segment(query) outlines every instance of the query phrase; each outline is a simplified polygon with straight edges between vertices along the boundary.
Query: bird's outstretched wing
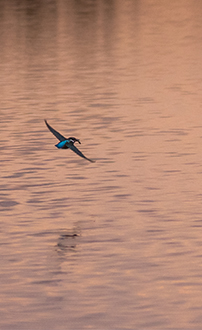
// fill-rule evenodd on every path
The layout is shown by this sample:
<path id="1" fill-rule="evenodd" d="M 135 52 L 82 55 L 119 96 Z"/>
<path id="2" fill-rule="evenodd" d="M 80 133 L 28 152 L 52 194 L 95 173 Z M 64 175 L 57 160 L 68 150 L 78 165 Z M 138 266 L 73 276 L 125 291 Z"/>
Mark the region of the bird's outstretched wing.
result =
<path id="1" fill-rule="evenodd" d="M 63 141 L 68 140 L 66 138 L 54 129 L 48 124 L 46 120 L 44 120 L 48 128 L 59 141 Z"/>
<path id="2" fill-rule="evenodd" d="M 91 162 L 95 162 L 95 161 L 88 158 L 84 156 L 82 152 L 73 145 L 68 145 L 69 148 L 81 157 L 86 159 L 87 160 Z"/>

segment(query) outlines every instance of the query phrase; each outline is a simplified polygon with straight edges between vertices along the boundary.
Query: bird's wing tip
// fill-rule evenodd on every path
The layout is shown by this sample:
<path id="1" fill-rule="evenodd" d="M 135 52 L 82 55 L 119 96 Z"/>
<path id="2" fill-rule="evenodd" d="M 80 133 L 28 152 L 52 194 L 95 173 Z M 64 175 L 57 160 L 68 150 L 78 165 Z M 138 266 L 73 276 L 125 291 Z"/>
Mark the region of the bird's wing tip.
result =
<path id="1" fill-rule="evenodd" d="M 44 119 L 44 121 L 47 127 L 49 127 L 49 125 L 46 119 Z"/>

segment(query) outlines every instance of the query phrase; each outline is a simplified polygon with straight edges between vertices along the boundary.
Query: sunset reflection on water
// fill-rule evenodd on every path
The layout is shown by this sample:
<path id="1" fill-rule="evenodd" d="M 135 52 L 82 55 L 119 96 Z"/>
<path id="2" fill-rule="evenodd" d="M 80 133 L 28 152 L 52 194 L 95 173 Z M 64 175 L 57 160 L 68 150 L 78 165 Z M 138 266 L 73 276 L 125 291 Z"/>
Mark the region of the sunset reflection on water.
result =
<path id="1" fill-rule="evenodd" d="M 201 84 L 202 80 L 201 61 L 201 4 L 193 1 L 161 2 L 153 0 L 137 1 L 128 0 L 124 1 L 24 1 L 19 2 L 2 0 L 0 4 L 0 74 L 1 171 L 0 228 L 1 279 L 0 306 L 2 313 L 0 329 L 88 329 L 198 329 L 202 326 L 200 288 L 202 284 L 201 247 L 202 182 L 201 123 Z M 74 136 L 82 141 L 78 148 L 88 157 L 95 160 L 92 164 L 69 150 L 59 150 L 54 146 L 58 141 L 46 128 L 44 118 L 65 137 Z"/>

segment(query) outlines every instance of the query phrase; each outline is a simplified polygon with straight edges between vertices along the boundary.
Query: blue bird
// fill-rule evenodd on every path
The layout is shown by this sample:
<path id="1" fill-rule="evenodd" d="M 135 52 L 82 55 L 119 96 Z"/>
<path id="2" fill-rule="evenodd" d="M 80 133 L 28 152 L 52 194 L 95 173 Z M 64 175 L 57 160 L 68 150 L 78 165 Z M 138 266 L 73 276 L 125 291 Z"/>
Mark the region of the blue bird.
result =
<path id="1" fill-rule="evenodd" d="M 75 153 L 81 157 L 86 159 L 87 160 L 91 162 L 95 162 L 95 161 L 88 158 L 84 156 L 82 152 L 74 146 L 74 143 L 77 142 L 80 144 L 82 143 L 77 139 L 73 137 L 66 138 L 50 126 L 46 120 L 45 121 L 45 122 L 48 128 L 55 136 L 60 142 L 57 144 L 55 146 L 60 149 L 70 149 L 75 152 Z"/>

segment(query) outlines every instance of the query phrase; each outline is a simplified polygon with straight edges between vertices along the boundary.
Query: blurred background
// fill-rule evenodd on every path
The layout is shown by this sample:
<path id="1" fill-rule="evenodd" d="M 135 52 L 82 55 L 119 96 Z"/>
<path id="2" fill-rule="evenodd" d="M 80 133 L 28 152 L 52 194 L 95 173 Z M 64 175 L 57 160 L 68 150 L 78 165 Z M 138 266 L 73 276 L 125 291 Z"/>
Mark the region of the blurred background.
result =
<path id="1" fill-rule="evenodd" d="M 175 1 L 141 0 L 0 0 L 0 165 L 1 169 L 0 186 L 0 328 L 4 330 L 23 329 L 51 330 L 84 329 L 200 329 L 202 325 L 202 190 L 202 107 L 202 5 L 201 1 L 181 0 Z M 97 162 L 91 163 L 81 158 L 70 150 L 59 150 L 54 146 L 58 141 L 47 129 L 44 119 L 64 136 L 74 136 L 81 140 L 80 151 Z"/>

